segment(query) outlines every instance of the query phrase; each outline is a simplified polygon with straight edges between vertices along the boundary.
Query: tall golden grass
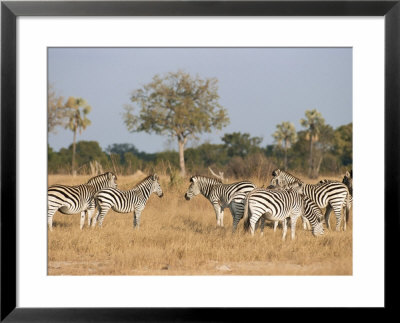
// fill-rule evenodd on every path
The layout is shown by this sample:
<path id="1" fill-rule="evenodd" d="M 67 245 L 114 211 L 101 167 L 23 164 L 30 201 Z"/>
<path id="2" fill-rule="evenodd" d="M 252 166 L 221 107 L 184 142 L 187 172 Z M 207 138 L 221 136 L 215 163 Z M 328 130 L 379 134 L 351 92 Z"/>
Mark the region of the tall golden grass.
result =
<path id="1" fill-rule="evenodd" d="M 188 181 L 177 183 L 170 187 L 170 178 L 164 175 L 159 179 L 164 192 L 164 198 L 159 198 L 153 193 L 142 213 L 140 229 L 133 229 L 133 214 L 121 214 L 111 211 L 106 215 L 102 228 L 88 228 L 86 222 L 83 230 L 79 229 L 79 215 L 64 215 L 58 212 L 54 216 L 52 232 L 48 231 L 48 275 L 55 275 L 352 275 L 352 226 L 351 217 L 346 232 L 325 231 L 325 235 L 321 237 L 313 237 L 310 231 L 303 231 L 300 219 L 298 222 L 295 240 L 291 241 L 289 232 L 286 241 L 282 241 L 282 230 L 280 226 L 275 234 L 270 226 L 265 227 L 263 237 L 258 233 L 253 237 L 243 231 L 242 220 L 236 233 L 232 234 L 232 218 L 229 210 L 225 208 L 224 228 L 216 227 L 215 213 L 209 201 L 200 195 L 189 201 L 184 200 L 184 195 L 189 185 Z M 70 185 L 82 184 L 88 180 L 89 176 L 48 175 L 48 185 L 59 183 Z M 118 176 L 118 185 L 120 189 L 129 189 L 146 176 Z M 254 178 L 253 183 L 260 186 L 264 183 Z M 331 220 L 334 225 L 335 218 L 332 213 Z"/>

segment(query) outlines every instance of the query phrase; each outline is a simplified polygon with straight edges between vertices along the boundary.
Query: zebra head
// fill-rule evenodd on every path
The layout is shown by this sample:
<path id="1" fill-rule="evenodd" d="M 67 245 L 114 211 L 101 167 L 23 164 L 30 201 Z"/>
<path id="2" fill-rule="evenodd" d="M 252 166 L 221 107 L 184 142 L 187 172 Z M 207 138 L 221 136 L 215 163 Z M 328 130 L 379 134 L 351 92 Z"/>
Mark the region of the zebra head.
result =
<path id="1" fill-rule="evenodd" d="M 288 183 L 284 177 L 283 174 L 280 169 L 275 169 L 272 173 L 273 178 L 271 179 L 270 186 L 274 186 L 276 188 L 278 187 L 287 189 L 288 187 L 287 188 Z"/>
<path id="2" fill-rule="evenodd" d="M 349 171 L 346 171 L 345 175 L 342 181 L 342 183 L 344 183 L 348 188 L 350 194 L 352 195 L 352 179 L 353 181 L 352 173 L 352 169 L 349 173 Z"/>
<path id="3" fill-rule="evenodd" d="M 187 191 L 184 196 L 186 200 L 189 200 L 200 193 L 201 192 L 200 189 L 198 182 L 198 180 L 196 176 L 192 176 L 190 179 L 190 183 L 191 183 Z"/>
<path id="4" fill-rule="evenodd" d="M 113 188 L 117 188 L 117 182 L 116 184 L 117 177 L 114 173 L 110 172 L 107 172 L 108 187 Z"/>
<path id="5" fill-rule="evenodd" d="M 315 225 L 312 230 L 312 234 L 315 236 L 324 235 L 324 231 L 322 223 L 318 222 L 319 223 Z"/>
<path id="6" fill-rule="evenodd" d="M 152 177 L 153 183 L 152 188 L 152 192 L 155 192 L 160 198 L 163 197 L 163 192 L 158 180 L 159 180 L 159 176 L 157 174 L 153 174 Z"/>
<path id="7" fill-rule="evenodd" d="M 286 189 L 289 190 L 297 192 L 299 194 L 303 195 L 303 184 L 298 182 L 293 182 L 295 183 L 290 183 L 286 185 Z"/>
<path id="8" fill-rule="evenodd" d="M 281 172 L 280 169 L 276 169 L 272 171 L 272 176 L 275 177 L 279 176 Z"/>

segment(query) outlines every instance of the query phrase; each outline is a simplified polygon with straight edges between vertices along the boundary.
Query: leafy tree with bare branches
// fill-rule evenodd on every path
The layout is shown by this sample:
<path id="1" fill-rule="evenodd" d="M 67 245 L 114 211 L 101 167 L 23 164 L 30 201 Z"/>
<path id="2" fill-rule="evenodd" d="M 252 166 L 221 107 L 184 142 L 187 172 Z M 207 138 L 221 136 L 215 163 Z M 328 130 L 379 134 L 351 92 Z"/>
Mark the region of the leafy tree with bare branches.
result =
<path id="1" fill-rule="evenodd" d="M 278 145 L 283 145 L 284 151 L 285 151 L 284 160 L 284 170 L 287 170 L 287 151 L 290 146 L 294 143 L 295 143 L 297 139 L 297 135 L 295 127 L 292 122 L 283 122 L 275 127 L 278 129 L 274 132 L 272 136 L 273 136 Z"/>
<path id="2" fill-rule="evenodd" d="M 137 132 L 141 131 L 171 136 L 178 141 L 181 175 L 185 176 L 185 163 L 184 154 L 185 146 L 190 138 L 197 138 L 197 135 L 206 132 L 211 132 L 213 128 L 220 129 L 228 124 L 229 120 L 227 112 L 218 102 L 219 98 L 216 78 L 200 79 L 197 75 L 194 77 L 182 71 L 170 72 L 163 76 L 155 75 L 151 82 L 134 91 L 130 99 L 139 109 L 138 113 L 134 114 L 134 106 L 126 106 L 123 117 L 125 124 L 130 132 Z"/>
<path id="3" fill-rule="evenodd" d="M 325 121 L 320 112 L 315 109 L 311 110 L 306 110 L 305 113 L 306 118 L 300 120 L 301 125 L 306 128 L 307 134 L 307 138 L 309 141 L 310 152 L 309 159 L 309 177 L 313 177 L 313 173 L 315 168 L 313 154 L 313 148 L 315 143 L 319 141 L 319 137 L 321 129 L 325 124 Z"/>
<path id="4" fill-rule="evenodd" d="M 75 159 L 76 153 L 76 138 L 78 130 L 80 135 L 84 129 L 91 124 L 91 121 L 87 118 L 87 114 L 91 111 L 91 106 L 87 104 L 85 100 L 81 98 L 69 97 L 66 103 L 65 102 L 65 107 L 69 109 L 68 112 L 68 122 L 65 126 L 65 128 L 71 130 L 73 133 L 73 139 L 72 162 L 72 173 L 74 177 L 76 174 Z"/>
<path id="5" fill-rule="evenodd" d="M 52 85 L 48 85 L 48 102 L 47 106 L 48 126 L 48 133 L 52 132 L 55 133 L 58 126 L 65 126 L 67 119 L 67 110 L 65 106 L 63 101 L 63 97 L 57 95 Z"/>

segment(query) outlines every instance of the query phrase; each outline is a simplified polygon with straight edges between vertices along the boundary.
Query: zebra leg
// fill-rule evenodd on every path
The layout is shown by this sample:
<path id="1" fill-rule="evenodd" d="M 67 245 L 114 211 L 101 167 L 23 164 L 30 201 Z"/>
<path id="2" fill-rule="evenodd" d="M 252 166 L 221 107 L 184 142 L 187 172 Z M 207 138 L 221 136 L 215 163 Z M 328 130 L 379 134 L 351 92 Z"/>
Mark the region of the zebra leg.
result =
<path id="1" fill-rule="evenodd" d="M 336 231 L 340 231 L 341 218 L 341 214 L 342 206 L 337 205 L 333 205 L 332 207 L 334 211 L 336 218 Z"/>
<path id="2" fill-rule="evenodd" d="M 97 216 L 98 223 L 99 227 L 102 227 L 102 224 L 104 220 L 105 215 L 106 215 L 109 210 L 109 208 L 107 207 L 102 207 Z M 93 221 L 92 227 L 96 225 L 96 221 Z"/>
<path id="3" fill-rule="evenodd" d="M 259 221 L 261 221 L 260 225 L 261 235 L 262 236 L 263 236 L 263 232 L 265 225 L 265 218 L 263 217 L 261 217 Z"/>
<path id="4" fill-rule="evenodd" d="M 219 204 L 218 203 L 214 203 L 213 206 L 216 214 L 217 226 L 220 226 L 221 220 L 220 221 L 221 217 L 221 208 Z"/>
<path id="5" fill-rule="evenodd" d="M 81 231 L 83 229 L 85 218 L 85 216 L 87 212 L 86 210 L 82 211 L 81 212 L 80 227 Z"/>
<path id="6" fill-rule="evenodd" d="M 90 227 L 93 215 L 94 215 L 95 209 L 95 204 L 93 203 L 91 203 L 88 208 L 87 210 L 88 218 L 88 227 Z"/>
<path id="7" fill-rule="evenodd" d="M 239 220 L 236 216 L 235 218 L 234 216 L 233 221 L 232 233 L 235 233 L 237 228 L 238 222 L 239 224 L 240 218 Z"/>
<path id="8" fill-rule="evenodd" d="M 328 204 L 327 208 L 326 206 L 325 217 L 325 223 L 327 228 L 330 229 L 330 221 L 329 223 L 330 218 L 330 214 L 332 210 L 332 208 L 330 204 Z"/>
<path id="9" fill-rule="evenodd" d="M 286 217 L 283 221 L 282 227 L 283 225 L 283 232 L 282 239 L 284 242 L 286 237 L 287 231 L 287 219 Z"/>
<path id="10" fill-rule="evenodd" d="M 347 216 L 348 216 L 347 212 L 347 208 L 345 204 L 344 204 L 342 208 L 343 212 L 341 210 L 341 213 L 343 213 L 343 231 L 346 231 L 347 227 L 346 228 L 347 220 Z"/>
<path id="11" fill-rule="evenodd" d="M 224 226 L 223 222 L 224 212 L 224 211 L 221 207 L 220 216 L 220 226 L 223 227 Z"/>
<path id="12" fill-rule="evenodd" d="M 303 230 L 311 230 L 311 226 L 308 220 L 303 216 L 300 218 L 302 218 L 303 226 Z"/>
<path id="13" fill-rule="evenodd" d="M 275 233 L 278 226 L 279 221 L 274 221 L 273 226 L 273 230 Z"/>
<path id="14" fill-rule="evenodd" d="M 93 229 L 96 225 L 100 214 L 101 208 L 99 208 L 99 209 L 93 218 L 93 221 L 92 219 L 91 224 L 91 225 Z"/>
<path id="15" fill-rule="evenodd" d="M 259 225 L 260 219 L 255 223 L 255 231 L 257 231 Z"/>
<path id="16" fill-rule="evenodd" d="M 296 225 L 298 217 L 299 216 L 295 216 L 290 218 L 291 224 L 291 239 L 294 240 L 295 238 L 295 233 Z"/>
<path id="17" fill-rule="evenodd" d="M 233 209 L 235 208 L 230 207 L 230 209 L 232 216 L 233 223 L 232 228 L 232 233 L 236 232 L 237 226 L 240 220 L 239 216 L 237 215 L 235 210 Z"/>
<path id="18" fill-rule="evenodd" d="M 48 226 L 51 232 L 52 230 L 52 225 L 53 217 L 55 213 L 57 210 L 57 208 L 48 208 Z"/>
<path id="19" fill-rule="evenodd" d="M 251 234 L 253 237 L 256 229 L 256 225 L 259 219 L 259 217 L 257 218 L 254 217 L 256 216 L 250 216 L 250 220 L 249 218 L 250 224 L 250 228 Z"/>
<path id="20" fill-rule="evenodd" d="M 140 225 L 140 219 L 141 211 L 139 210 L 135 210 L 133 216 L 134 214 L 133 219 L 133 227 L 137 229 L 139 229 Z"/>

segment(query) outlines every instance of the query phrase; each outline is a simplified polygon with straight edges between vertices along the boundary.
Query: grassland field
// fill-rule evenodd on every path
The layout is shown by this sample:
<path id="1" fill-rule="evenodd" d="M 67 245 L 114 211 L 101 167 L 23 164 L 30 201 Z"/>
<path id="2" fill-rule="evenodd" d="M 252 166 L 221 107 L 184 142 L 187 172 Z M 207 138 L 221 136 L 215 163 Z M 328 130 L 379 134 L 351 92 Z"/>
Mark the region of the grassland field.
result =
<path id="1" fill-rule="evenodd" d="M 243 231 L 243 222 L 240 222 L 236 233 L 232 234 L 232 219 L 229 209 L 224 210 L 224 227 L 217 227 L 215 213 L 209 201 L 200 195 L 189 201 L 185 200 L 184 195 L 189 185 L 189 180 L 184 180 L 171 187 L 169 177 L 161 174 L 160 183 L 164 193 L 162 199 L 152 194 L 141 216 L 140 229 L 133 229 L 133 213 L 121 214 L 110 210 L 106 216 L 102 228 L 89 228 L 86 221 L 83 230 L 79 229 L 80 215 L 66 215 L 56 212 L 53 221 L 53 231 L 48 231 L 48 275 L 55 275 L 352 275 L 352 213 L 346 231 L 338 232 L 326 229 L 323 237 L 314 237 L 311 232 L 303 230 L 301 220 L 297 222 L 295 241 L 290 239 L 290 227 L 286 241 L 282 241 L 282 226 L 274 233 L 270 222 L 261 237 L 258 230 L 254 237 Z M 57 184 L 75 185 L 85 183 L 91 176 L 48 175 L 48 185 Z M 130 189 L 147 175 L 141 174 L 127 176 L 118 176 L 118 188 L 124 190 Z M 257 179 L 250 179 L 258 186 L 266 184 Z M 335 217 L 332 212 L 330 224 L 335 225 Z M 305 180 L 305 182 L 314 183 L 318 180 Z M 329 178 L 338 180 L 342 178 Z"/>

